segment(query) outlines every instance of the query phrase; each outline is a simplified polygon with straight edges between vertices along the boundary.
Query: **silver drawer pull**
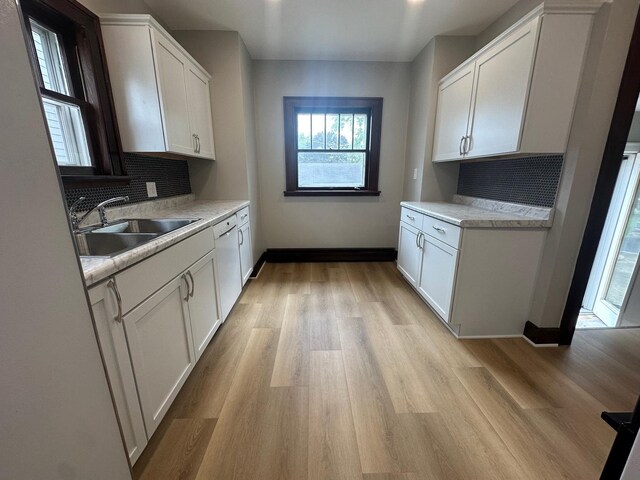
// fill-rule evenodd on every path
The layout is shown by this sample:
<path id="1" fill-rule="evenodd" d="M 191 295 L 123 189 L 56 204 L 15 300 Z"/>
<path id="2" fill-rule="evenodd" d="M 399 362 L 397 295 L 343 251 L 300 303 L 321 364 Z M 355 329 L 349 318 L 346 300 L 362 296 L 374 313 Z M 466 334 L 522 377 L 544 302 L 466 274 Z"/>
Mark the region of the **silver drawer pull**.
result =
<path id="1" fill-rule="evenodd" d="M 111 279 L 107 284 L 107 287 L 113 291 L 116 298 L 118 311 L 117 316 L 113 319 L 122 324 L 122 301 L 121 296 L 116 283 L 115 284 L 115 280 Z"/>
<path id="2" fill-rule="evenodd" d="M 189 297 L 193 298 L 194 293 L 195 289 L 195 282 L 192 274 L 189 269 L 189 271 L 186 273 L 191 281 L 191 290 L 189 294 L 188 293 Z"/>
<path id="3" fill-rule="evenodd" d="M 410 219 L 411 221 L 415 221 L 415 216 L 412 216 L 408 214 L 406 214 L 406 217 Z"/>
<path id="4" fill-rule="evenodd" d="M 446 231 L 445 229 L 436 225 L 433 225 L 432 228 L 440 233 L 445 233 Z"/>
<path id="5" fill-rule="evenodd" d="M 244 220 L 247 216 L 249 214 L 245 214 L 241 215 L 241 220 Z"/>
<path id="6" fill-rule="evenodd" d="M 186 296 L 182 299 L 187 302 L 190 296 L 190 285 L 186 274 L 182 274 L 184 275 L 181 275 L 181 279 L 183 279 L 187 287 L 187 291 Z"/>

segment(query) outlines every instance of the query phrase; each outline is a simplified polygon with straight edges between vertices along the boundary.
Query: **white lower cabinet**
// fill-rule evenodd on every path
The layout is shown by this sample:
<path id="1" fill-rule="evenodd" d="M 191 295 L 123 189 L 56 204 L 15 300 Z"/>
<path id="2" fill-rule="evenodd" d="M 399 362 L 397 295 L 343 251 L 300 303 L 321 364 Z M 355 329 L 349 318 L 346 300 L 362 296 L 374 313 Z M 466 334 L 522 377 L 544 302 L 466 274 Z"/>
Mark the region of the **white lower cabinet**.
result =
<path id="1" fill-rule="evenodd" d="M 147 433 L 150 437 L 157 427 L 196 363 L 188 308 L 189 289 L 183 276 L 173 280 L 129 313 L 125 315 L 123 319 Z"/>
<path id="2" fill-rule="evenodd" d="M 430 216 L 427 209 L 415 211 L 403 204 L 400 226 L 397 267 L 407 281 L 435 313 L 455 335 L 461 338 L 513 336 L 521 336 L 530 311 L 538 268 L 546 235 L 546 228 L 463 228 Z M 421 215 L 423 221 L 411 226 L 405 219 L 411 221 L 407 214 L 416 219 Z"/>
<path id="3" fill-rule="evenodd" d="M 198 360 L 214 335 L 221 323 L 221 318 L 216 293 L 216 283 L 215 252 L 212 251 L 191 267 L 185 275 L 190 283 L 190 290 L 188 304 L 191 329 L 196 360 Z"/>
<path id="4" fill-rule="evenodd" d="M 123 324 L 118 305 L 118 295 L 115 280 L 111 279 L 90 289 L 89 295 L 99 341 L 111 387 L 116 410 L 118 414 L 127 453 L 131 465 L 134 464 L 147 444 L 147 437 L 137 391 Z"/>
<path id="5" fill-rule="evenodd" d="M 458 250 L 428 235 L 422 234 L 421 238 L 422 258 L 419 280 L 417 287 L 419 292 L 436 312 L 441 316 L 444 321 L 449 322 L 452 302 L 458 254 Z"/>
<path id="6" fill-rule="evenodd" d="M 244 286 L 252 272 L 253 266 L 251 235 L 250 224 L 247 222 L 246 224 L 240 227 L 238 231 L 239 235 L 240 263 L 242 278 L 242 285 Z"/>
<path id="7" fill-rule="evenodd" d="M 240 216 L 244 222 L 240 230 L 236 230 L 234 214 L 217 225 L 204 229 L 168 248 L 118 273 L 113 277 L 88 289 L 96 325 L 98 337 L 131 465 L 135 463 L 222 322 L 223 317 L 222 299 L 227 310 L 232 308 L 241 291 L 241 272 L 244 278 L 247 270 L 241 270 L 239 259 L 241 255 L 245 266 L 252 264 L 248 206 Z M 215 238 L 214 231 L 225 228 L 228 223 L 231 229 Z M 233 290 L 220 288 L 233 279 Z M 239 231 L 244 235 L 244 243 L 238 240 Z"/>
<path id="8" fill-rule="evenodd" d="M 398 269 L 402 272 L 406 279 L 415 287 L 417 286 L 419 277 L 421 263 L 422 251 L 419 242 L 420 230 L 401 221 L 400 225 L 399 242 L 397 264 Z"/>

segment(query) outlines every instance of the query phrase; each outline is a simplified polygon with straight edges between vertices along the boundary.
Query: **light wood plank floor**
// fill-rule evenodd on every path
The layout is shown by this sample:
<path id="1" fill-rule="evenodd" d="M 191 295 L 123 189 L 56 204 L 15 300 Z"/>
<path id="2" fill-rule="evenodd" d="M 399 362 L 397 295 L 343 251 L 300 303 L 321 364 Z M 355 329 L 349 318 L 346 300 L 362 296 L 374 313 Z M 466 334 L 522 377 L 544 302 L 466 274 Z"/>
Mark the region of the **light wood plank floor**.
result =
<path id="1" fill-rule="evenodd" d="M 457 341 L 403 280 L 392 263 L 266 264 L 259 278 L 250 282 L 238 303 L 209 346 L 134 468 L 135 479 L 312 479 L 343 480 L 354 479 L 598 479 L 615 433 L 598 418 L 602 410 L 630 411 L 640 390 L 640 330 L 578 331 L 571 348 L 534 348 L 521 339 Z"/>

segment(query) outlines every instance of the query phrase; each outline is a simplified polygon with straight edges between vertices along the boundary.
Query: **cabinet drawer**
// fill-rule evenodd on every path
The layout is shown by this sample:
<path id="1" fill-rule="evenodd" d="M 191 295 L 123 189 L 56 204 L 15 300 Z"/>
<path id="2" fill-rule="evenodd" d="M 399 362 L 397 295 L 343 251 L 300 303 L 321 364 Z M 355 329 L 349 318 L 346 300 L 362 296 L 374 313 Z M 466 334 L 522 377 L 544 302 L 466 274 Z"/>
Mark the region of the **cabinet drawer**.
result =
<path id="1" fill-rule="evenodd" d="M 424 215 L 415 211 L 409 209 L 405 207 L 401 207 L 401 221 L 402 221 L 410 225 L 416 227 L 414 228 L 422 229 Z"/>
<path id="2" fill-rule="evenodd" d="M 150 296 L 214 248 L 213 229 L 210 227 L 148 258 L 116 275 L 116 279 L 122 298 L 123 313 L 127 312 Z"/>
<path id="3" fill-rule="evenodd" d="M 460 244 L 461 234 L 461 228 L 446 222 L 434 218 L 429 216 L 425 216 L 422 229 L 425 233 L 441 241 L 454 248 L 458 249 Z"/>
<path id="4" fill-rule="evenodd" d="M 214 233 L 215 238 L 218 238 L 230 230 L 237 225 L 237 220 L 235 215 L 233 215 L 218 223 L 213 227 Z"/>
<path id="5" fill-rule="evenodd" d="M 248 223 L 250 219 L 249 212 L 249 207 L 245 207 L 236 213 L 237 220 L 237 224 L 240 228 L 241 227 L 247 223 Z"/>

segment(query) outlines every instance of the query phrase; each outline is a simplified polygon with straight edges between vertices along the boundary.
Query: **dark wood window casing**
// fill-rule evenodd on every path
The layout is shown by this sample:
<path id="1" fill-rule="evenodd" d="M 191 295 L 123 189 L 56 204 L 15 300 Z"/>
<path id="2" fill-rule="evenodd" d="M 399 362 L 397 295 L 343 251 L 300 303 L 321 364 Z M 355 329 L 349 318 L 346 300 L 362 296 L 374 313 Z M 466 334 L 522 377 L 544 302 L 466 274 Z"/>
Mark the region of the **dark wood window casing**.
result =
<path id="1" fill-rule="evenodd" d="M 74 104 L 80 108 L 85 126 L 92 166 L 58 166 L 64 186 L 94 186 L 127 184 L 130 180 L 125 171 L 122 150 L 108 74 L 101 34 L 99 18 L 93 13 L 75 0 L 21 0 L 20 5 L 23 15 L 28 47 L 41 95 Z M 63 57 L 73 92 L 68 96 L 46 89 L 43 82 L 32 34 L 30 18 L 57 33 L 63 46 Z"/>
<path id="2" fill-rule="evenodd" d="M 383 99 L 378 97 L 283 97 L 284 115 L 286 188 L 284 196 L 379 196 L 378 182 L 380 158 L 380 149 Z M 336 149 L 332 150 L 298 149 L 298 130 L 297 115 L 306 114 L 366 114 L 368 122 L 366 148 L 358 151 L 365 154 L 364 186 L 358 187 L 300 187 L 298 173 L 298 153 L 309 152 L 334 153 L 357 151 Z"/>

